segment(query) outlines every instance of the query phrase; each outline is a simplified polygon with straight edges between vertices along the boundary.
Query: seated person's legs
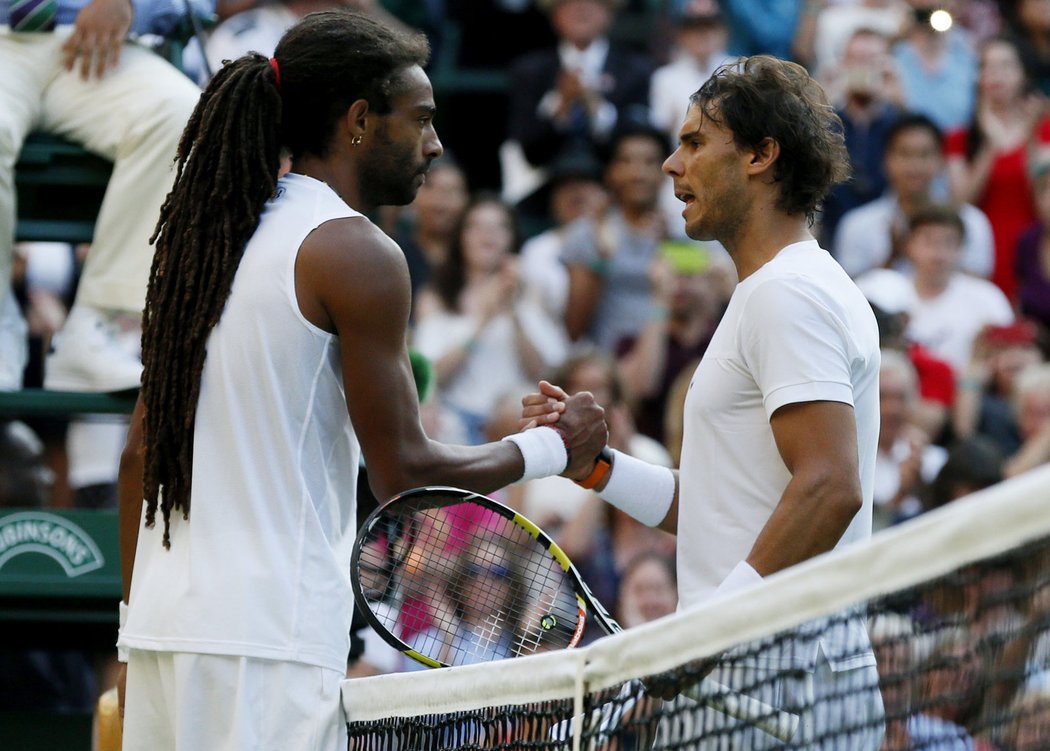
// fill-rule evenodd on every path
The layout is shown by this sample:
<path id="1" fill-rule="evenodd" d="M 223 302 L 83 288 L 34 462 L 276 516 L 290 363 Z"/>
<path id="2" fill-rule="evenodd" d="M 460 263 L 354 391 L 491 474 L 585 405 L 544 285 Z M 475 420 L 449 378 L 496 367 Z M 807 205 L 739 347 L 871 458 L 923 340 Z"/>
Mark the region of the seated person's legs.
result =
<path id="1" fill-rule="evenodd" d="M 144 302 L 152 256 L 149 239 L 155 227 L 161 205 L 173 182 L 173 163 L 178 141 L 200 93 L 196 86 L 172 66 L 154 54 L 126 43 L 118 66 L 99 81 L 86 83 L 70 72 L 59 75 L 44 93 L 44 125 L 50 131 L 59 133 L 114 161 L 114 169 L 97 222 L 94 240 L 68 321 L 56 338 L 54 352 L 48 357 L 45 382 L 47 388 L 83 391 L 115 391 L 138 387 L 141 369 L 136 347 L 138 322 Z M 121 342 L 121 320 L 125 331 L 132 330 Z"/>

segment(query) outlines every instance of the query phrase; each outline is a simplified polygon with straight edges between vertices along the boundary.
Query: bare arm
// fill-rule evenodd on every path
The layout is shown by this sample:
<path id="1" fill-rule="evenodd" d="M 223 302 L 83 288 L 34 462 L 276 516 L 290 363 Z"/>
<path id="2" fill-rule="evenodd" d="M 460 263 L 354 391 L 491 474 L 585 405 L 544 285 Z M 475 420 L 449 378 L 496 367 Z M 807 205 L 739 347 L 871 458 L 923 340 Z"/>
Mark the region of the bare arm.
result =
<path id="1" fill-rule="evenodd" d="M 129 601 L 135 554 L 141 520 L 143 500 L 144 447 L 143 434 L 143 419 L 144 407 L 140 396 L 131 415 L 129 430 L 120 460 L 118 481 L 119 543 L 122 583 L 122 598 L 125 603 Z"/>
<path id="2" fill-rule="evenodd" d="M 406 342 L 410 301 L 410 288 L 406 263 L 398 246 L 372 224 L 362 219 L 331 221 L 315 230 L 302 245 L 296 264 L 296 290 L 303 313 L 318 326 L 338 334 L 348 410 L 368 466 L 370 482 L 377 497 L 385 498 L 412 487 L 440 482 L 482 492 L 494 490 L 521 478 L 524 466 L 520 450 L 506 441 L 477 446 L 450 446 L 428 439 L 422 427 Z M 568 406 L 562 426 L 572 446 L 572 464 L 565 472 L 578 477 L 589 453 L 597 454 L 607 435 L 601 409 L 589 395 Z"/>
<path id="3" fill-rule="evenodd" d="M 958 204 L 968 203 L 973 204 L 977 203 L 985 188 L 996 155 L 988 144 L 984 144 L 975 155 L 972 162 L 968 162 L 963 156 L 950 156 L 947 167 L 951 194 L 954 201 Z"/>
<path id="4" fill-rule="evenodd" d="M 118 479 L 119 546 L 122 584 L 122 602 L 129 603 L 135 554 L 142 515 L 144 459 L 143 422 L 144 406 L 140 395 L 131 416 L 129 430 L 120 460 Z M 121 722 L 123 721 L 126 683 L 126 669 L 122 664 L 118 679 L 118 703 Z"/>
<path id="5" fill-rule="evenodd" d="M 843 403 L 819 401 L 787 405 L 776 411 L 770 422 L 778 449 L 792 476 L 777 506 L 759 535 L 746 560 L 763 577 L 832 549 L 839 540 L 861 506 L 862 500 L 859 475 L 855 420 L 852 406 Z"/>

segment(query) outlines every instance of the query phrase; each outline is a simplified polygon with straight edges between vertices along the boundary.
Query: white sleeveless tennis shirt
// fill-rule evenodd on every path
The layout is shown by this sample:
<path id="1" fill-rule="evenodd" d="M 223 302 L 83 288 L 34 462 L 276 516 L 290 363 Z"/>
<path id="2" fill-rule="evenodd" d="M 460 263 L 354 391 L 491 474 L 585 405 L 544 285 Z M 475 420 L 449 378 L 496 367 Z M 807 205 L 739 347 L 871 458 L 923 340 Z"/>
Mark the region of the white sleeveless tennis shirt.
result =
<path id="1" fill-rule="evenodd" d="M 120 642 L 128 648 L 244 656 L 298 662 L 345 671 L 352 611 L 348 564 L 357 521 L 355 492 L 360 449 L 347 412 L 337 338 L 306 321 L 299 308 L 294 285 L 294 265 L 301 243 L 317 226 L 336 218 L 360 216 L 323 183 L 302 175 L 290 174 L 281 179 L 274 199 L 267 203 L 256 232 L 247 245 L 221 319 L 209 337 L 196 416 L 190 520 L 172 515 L 170 551 L 163 548 L 160 513 L 154 529 L 140 529 L 127 622 Z"/>

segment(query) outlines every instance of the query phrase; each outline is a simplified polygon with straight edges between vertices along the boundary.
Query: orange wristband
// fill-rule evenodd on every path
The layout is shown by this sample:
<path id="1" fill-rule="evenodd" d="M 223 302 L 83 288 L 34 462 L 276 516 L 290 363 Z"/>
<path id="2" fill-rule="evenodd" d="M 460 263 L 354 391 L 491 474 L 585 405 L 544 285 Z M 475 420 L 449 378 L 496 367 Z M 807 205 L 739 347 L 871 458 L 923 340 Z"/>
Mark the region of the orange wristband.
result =
<path id="1" fill-rule="evenodd" d="M 582 480 L 576 481 L 576 484 L 586 489 L 594 489 L 608 474 L 611 469 L 612 463 L 612 454 L 607 447 L 603 447 L 596 460 L 595 465 L 588 477 Z"/>

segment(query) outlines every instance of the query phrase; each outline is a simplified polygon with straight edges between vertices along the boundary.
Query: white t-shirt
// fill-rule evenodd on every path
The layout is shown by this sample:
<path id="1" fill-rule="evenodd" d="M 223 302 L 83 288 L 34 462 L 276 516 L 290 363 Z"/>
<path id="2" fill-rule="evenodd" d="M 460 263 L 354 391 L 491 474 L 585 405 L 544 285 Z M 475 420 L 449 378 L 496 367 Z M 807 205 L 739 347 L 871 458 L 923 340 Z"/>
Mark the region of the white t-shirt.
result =
<path id="1" fill-rule="evenodd" d="M 941 294 L 933 298 L 918 297 L 913 277 L 891 269 L 874 269 L 858 277 L 856 283 L 876 305 L 891 299 L 907 301 L 906 310 L 910 318 L 904 335 L 910 340 L 922 345 L 934 355 L 950 364 L 957 374 L 962 372 L 968 364 L 974 340 L 986 325 L 1009 325 L 1015 318 L 1011 304 L 1002 291 L 992 282 L 961 273 L 956 273 Z"/>
<path id="2" fill-rule="evenodd" d="M 965 369 L 969 361 L 974 341 L 985 325 L 1008 325 L 1014 321 L 1014 311 L 1008 299 L 998 286 L 990 281 L 959 273 L 953 276 L 944 292 L 934 298 L 919 298 L 911 312 L 906 334 L 909 339 L 923 345 L 933 354 L 945 360 L 959 373 Z"/>
<path id="3" fill-rule="evenodd" d="M 345 672 L 352 612 L 349 564 L 356 526 L 356 483 L 361 450 L 347 413 L 337 337 L 313 326 L 300 312 L 294 285 L 294 265 L 301 243 L 318 225 L 336 218 L 359 216 L 324 183 L 292 173 L 281 179 L 275 198 L 266 204 L 259 226 L 246 247 L 221 318 L 209 336 L 195 421 L 190 519 L 172 514 L 170 551 L 163 548 L 160 513 L 154 529 L 140 528 L 127 623 L 119 643 L 133 649 L 229 655 L 298 662 Z"/>
<path id="4" fill-rule="evenodd" d="M 779 501 L 791 477 L 776 446 L 769 422 L 775 410 L 788 404 L 815 401 L 835 401 L 852 405 L 855 413 L 863 504 L 836 547 L 870 538 L 875 460 L 879 427 L 878 378 L 880 363 L 878 331 L 870 305 L 838 264 L 813 240 L 787 246 L 737 287 L 708 348 L 692 378 L 686 400 L 680 480 L 679 530 L 677 547 L 680 605 L 687 608 L 708 598 L 739 561 L 745 559 Z M 838 635 L 837 641 L 820 640 L 833 667 L 846 668 L 870 663 L 862 623 L 851 624 L 861 631 Z M 811 654 L 795 653 L 804 661 L 815 657 L 815 647 Z"/>

